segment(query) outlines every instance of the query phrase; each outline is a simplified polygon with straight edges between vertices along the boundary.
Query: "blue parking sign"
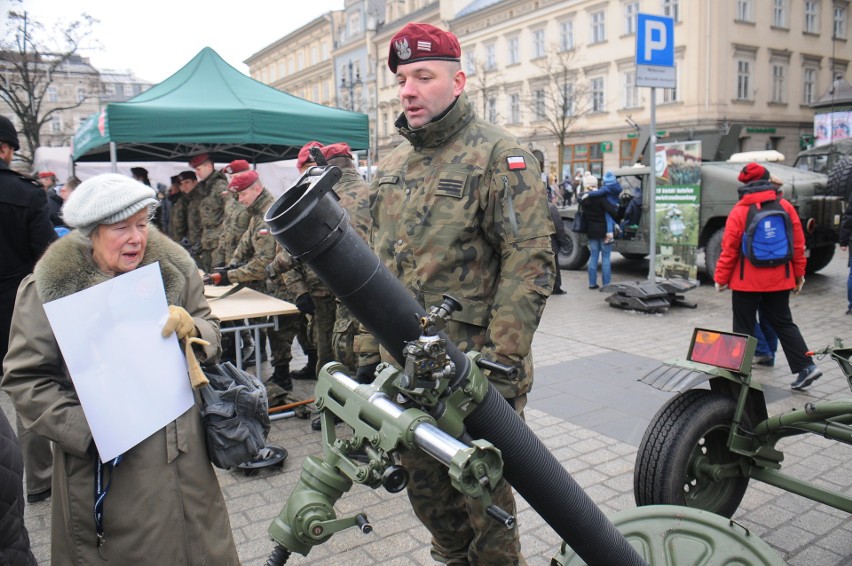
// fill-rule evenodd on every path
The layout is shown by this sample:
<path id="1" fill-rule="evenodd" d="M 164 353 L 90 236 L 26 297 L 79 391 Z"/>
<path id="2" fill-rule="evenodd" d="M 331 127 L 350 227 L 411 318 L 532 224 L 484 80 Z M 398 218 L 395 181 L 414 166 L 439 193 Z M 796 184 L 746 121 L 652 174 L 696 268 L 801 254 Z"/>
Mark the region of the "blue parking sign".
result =
<path id="1" fill-rule="evenodd" d="M 674 67 L 674 23 L 673 18 L 646 14 L 638 14 L 636 61 L 636 65 L 646 65 L 668 67 Z"/>

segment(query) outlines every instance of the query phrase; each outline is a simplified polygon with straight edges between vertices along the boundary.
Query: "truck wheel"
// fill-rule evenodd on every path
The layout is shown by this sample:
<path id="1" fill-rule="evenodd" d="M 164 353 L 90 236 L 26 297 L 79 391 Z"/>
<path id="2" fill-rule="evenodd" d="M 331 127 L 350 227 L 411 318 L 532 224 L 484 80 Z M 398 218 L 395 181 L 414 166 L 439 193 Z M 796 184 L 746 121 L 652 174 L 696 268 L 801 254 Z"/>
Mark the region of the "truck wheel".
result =
<path id="1" fill-rule="evenodd" d="M 814 273 L 827 266 L 831 261 L 835 252 L 835 247 L 833 243 L 829 245 L 817 247 L 810 250 L 810 254 L 807 259 L 806 268 L 806 273 L 810 274 Z"/>
<path id="2" fill-rule="evenodd" d="M 837 162 L 830 170 L 828 174 L 827 191 L 827 195 L 840 196 L 848 200 L 849 196 L 852 191 L 852 157 L 845 157 Z"/>
<path id="3" fill-rule="evenodd" d="M 702 509 L 730 518 L 743 498 L 749 478 L 744 476 L 713 478 L 709 467 L 726 466 L 725 471 L 737 471 L 737 462 L 741 457 L 728 450 L 727 441 L 737 405 L 732 398 L 706 390 L 689 390 L 670 399 L 655 415 L 645 433 L 638 450 L 634 471 L 634 494 L 637 505 L 671 504 Z M 743 415 L 742 427 L 751 428 L 747 416 Z"/>
<path id="4" fill-rule="evenodd" d="M 560 269 L 571 270 L 578 270 L 583 268 L 586 264 L 590 256 L 590 252 L 587 246 L 581 243 L 579 235 L 571 230 L 571 221 L 563 218 L 563 222 L 567 236 L 568 242 L 560 248 L 558 255 L 558 264 Z"/>
<path id="5" fill-rule="evenodd" d="M 714 277 L 717 263 L 721 254 L 722 241 L 724 233 L 724 228 L 721 228 L 712 234 L 705 247 L 705 267 L 711 281 Z"/>

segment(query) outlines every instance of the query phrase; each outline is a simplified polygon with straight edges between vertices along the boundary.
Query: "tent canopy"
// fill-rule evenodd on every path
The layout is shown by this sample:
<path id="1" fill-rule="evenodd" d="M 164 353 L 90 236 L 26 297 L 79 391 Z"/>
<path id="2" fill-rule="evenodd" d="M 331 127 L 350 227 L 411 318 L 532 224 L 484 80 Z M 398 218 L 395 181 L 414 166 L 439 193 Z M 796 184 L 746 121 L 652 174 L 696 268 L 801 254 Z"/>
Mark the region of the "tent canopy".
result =
<path id="1" fill-rule="evenodd" d="M 315 140 L 324 144 L 346 142 L 356 151 L 368 149 L 369 127 L 367 115 L 319 105 L 274 89 L 243 74 L 229 65 L 211 48 L 205 47 L 192 60 L 170 77 L 127 102 L 108 104 L 105 109 L 89 118 L 73 137 L 73 161 L 111 161 L 110 142 L 115 142 L 118 161 L 180 161 L 195 153 L 208 151 L 215 162 L 243 159 L 257 163 L 296 158 L 299 149 L 307 142 Z"/>

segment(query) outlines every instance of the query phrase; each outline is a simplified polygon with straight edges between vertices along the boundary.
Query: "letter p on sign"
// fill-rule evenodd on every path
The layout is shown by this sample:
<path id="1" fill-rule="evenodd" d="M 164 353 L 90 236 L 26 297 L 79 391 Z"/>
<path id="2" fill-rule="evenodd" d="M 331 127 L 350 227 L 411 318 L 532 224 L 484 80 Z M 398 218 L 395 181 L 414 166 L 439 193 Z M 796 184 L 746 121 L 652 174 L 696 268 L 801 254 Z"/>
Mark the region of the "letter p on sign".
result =
<path id="1" fill-rule="evenodd" d="M 637 20 L 637 40 L 636 61 L 637 65 L 645 65 L 669 67 L 674 66 L 674 23 L 672 18 L 639 13 Z"/>

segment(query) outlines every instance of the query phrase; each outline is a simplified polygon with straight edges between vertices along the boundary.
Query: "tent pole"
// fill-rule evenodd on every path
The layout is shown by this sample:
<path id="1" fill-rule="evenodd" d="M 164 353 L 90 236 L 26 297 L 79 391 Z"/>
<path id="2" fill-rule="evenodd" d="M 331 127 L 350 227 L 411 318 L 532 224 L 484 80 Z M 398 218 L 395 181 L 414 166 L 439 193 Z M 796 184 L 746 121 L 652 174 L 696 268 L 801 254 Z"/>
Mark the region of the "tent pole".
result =
<path id="1" fill-rule="evenodd" d="M 115 141 L 110 141 L 109 144 L 110 149 L 110 153 L 111 169 L 112 173 L 117 173 L 117 149 Z"/>

